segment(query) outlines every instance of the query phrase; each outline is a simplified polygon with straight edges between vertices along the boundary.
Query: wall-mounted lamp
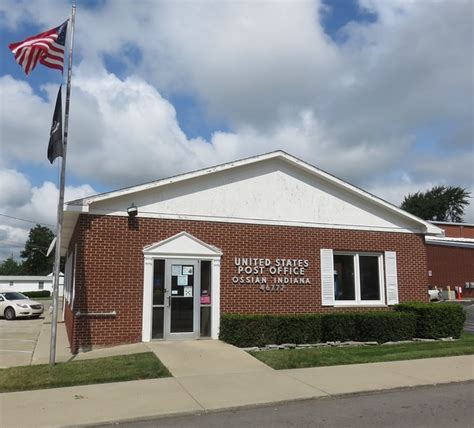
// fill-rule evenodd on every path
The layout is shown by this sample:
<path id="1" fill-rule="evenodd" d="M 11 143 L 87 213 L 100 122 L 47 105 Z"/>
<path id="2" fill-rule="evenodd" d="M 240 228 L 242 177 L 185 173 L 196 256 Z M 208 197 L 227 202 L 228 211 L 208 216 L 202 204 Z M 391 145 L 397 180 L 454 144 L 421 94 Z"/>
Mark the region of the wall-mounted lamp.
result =
<path id="1" fill-rule="evenodd" d="M 138 209 L 133 202 L 131 206 L 127 208 L 127 212 L 129 217 L 133 217 L 137 216 L 138 212 Z"/>

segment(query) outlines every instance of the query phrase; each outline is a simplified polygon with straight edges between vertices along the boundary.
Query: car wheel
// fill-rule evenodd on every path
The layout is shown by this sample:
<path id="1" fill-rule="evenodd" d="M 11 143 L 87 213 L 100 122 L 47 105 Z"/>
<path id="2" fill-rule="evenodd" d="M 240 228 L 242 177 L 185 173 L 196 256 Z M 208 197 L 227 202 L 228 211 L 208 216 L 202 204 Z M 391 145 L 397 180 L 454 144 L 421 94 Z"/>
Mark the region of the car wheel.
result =
<path id="1" fill-rule="evenodd" d="M 14 320 L 16 316 L 14 309 L 10 307 L 7 307 L 4 312 L 4 317 L 5 315 L 6 320 Z"/>

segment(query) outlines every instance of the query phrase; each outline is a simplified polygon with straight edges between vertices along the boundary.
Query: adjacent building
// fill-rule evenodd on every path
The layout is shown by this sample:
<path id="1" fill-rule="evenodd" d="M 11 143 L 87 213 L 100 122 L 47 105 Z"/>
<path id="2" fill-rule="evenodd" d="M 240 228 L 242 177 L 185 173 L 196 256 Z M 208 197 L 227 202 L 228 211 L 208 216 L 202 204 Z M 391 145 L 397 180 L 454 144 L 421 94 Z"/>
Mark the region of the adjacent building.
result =
<path id="1" fill-rule="evenodd" d="M 425 237 L 443 233 L 437 225 L 426 222 L 367 192 L 286 153 L 279 151 L 70 202 L 65 207 L 63 253 L 66 257 L 65 320 L 72 349 L 156 340 L 218 338 L 221 315 L 227 313 L 309 313 L 348 310 L 382 310 L 401 301 L 428 301 L 428 282 Z"/>
<path id="2" fill-rule="evenodd" d="M 457 287 L 462 287 L 462 293 L 464 297 L 474 297 L 474 224 L 443 222 L 431 222 L 435 225 L 441 228 L 444 232 L 443 236 L 426 236 L 429 283 L 431 287 L 441 288 L 445 290 L 449 287 L 453 290 Z"/>
<path id="3" fill-rule="evenodd" d="M 0 275 L 0 290 L 5 291 L 27 292 L 36 291 L 49 291 L 51 294 L 53 290 L 53 273 L 46 276 L 24 275 Z M 59 297 L 63 295 L 63 287 L 64 275 L 61 273 L 59 281 L 58 293 Z"/>

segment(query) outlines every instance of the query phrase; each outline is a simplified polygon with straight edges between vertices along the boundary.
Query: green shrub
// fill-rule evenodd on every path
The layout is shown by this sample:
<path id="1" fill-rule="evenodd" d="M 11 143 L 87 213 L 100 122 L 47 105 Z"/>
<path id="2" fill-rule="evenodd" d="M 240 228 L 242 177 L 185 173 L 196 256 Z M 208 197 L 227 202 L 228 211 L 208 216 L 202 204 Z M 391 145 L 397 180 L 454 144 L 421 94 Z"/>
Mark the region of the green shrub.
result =
<path id="1" fill-rule="evenodd" d="M 240 347 L 261 346 L 269 344 L 296 343 L 316 343 L 321 341 L 374 341 L 381 342 L 411 339 L 414 335 L 416 326 L 416 315 L 409 313 L 383 311 L 385 312 L 313 314 L 289 315 L 252 315 L 226 314 L 221 317 L 220 339 L 226 342 Z"/>
<path id="2" fill-rule="evenodd" d="M 388 341 L 408 340 L 412 338 L 415 332 L 416 322 L 416 317 L 412 314 L 383 311 L 383 312 L 334 313 L 324 315 L 322 321 L 322 335 L 323 341 L 376 341 L 380 343 Z"/>
<path id="3" fill-rule="evenodd" d="M 220 333 L 219 338 L 224 341 L 239 347 L 262 346 L 268 344 L 297 343 L 315 343 L 321 341 L 321 315 L 317 314 L 285 315 L 254 315 L 226 314 L 221 317 Z"/>
<path id="4" fill-rule="evenodd" d="M 395 311 L 316 314 L 284 315 L 254 315 L 226 314 L 222 316 L 221 323 L 220 339 L 239 347 L 262 346 L 269 344 L 293 343 L 297 344 L 324 341 L 376 341 L 380 343 L 391 341 L 408 340 L 414 337 L 427 338 L 455 337 L 459 338 L 462 331 L 466 315 L 461 305 L 453 304 L 444 304 L 415 303 L 395 305 Z"/>
<path id="5" fill-rule="evenodd" d="M 329 341 L 339 341 L 356 340 L 357 335 L 355 314 L 349 313 L 330 313 L 328 314 L 324 314 L 322 321 L 322 339 L 324 342 Z"/>
<path id="6" fill-rule="evenodd" d="M 394 306 L 395 311 L 407 313 L 414 313 L 417 318 L 415 337 L 424 338 L 435 338 L 450 337 L 459 338 L 461 334 L 466 317 L 466 313 L 464 309 L 461 305 L 453 303 L 446 304 L 426 303 L 407 303 Z"/>
<path id="7" fill-rule="evenodd" d="M 20 293 L 28 297 L 33 298 L 50 297 L 51 295 L 50 291 L 46 290 L 42 290 L 38 291 L 32 291 L 22 292 Z"/>
<path id="8" fill-rule="evenodd" d="M 357 341 L 376 341 L 380 343 L 391 341 L 409 340 L 413 338 L 416 330 L 416 315 L 409 313 L 402 313 L 385 311 L 383 312 L 374 312 L 355 314 L 356 323 Z"/>

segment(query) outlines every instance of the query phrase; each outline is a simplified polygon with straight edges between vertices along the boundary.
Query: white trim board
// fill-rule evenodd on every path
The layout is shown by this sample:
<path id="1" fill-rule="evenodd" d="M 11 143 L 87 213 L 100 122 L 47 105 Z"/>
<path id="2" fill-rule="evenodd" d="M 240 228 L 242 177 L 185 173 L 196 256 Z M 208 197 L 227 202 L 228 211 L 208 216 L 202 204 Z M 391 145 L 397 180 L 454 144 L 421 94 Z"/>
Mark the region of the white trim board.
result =
<path id="1" fill-rule="evenodd" d="M 162 213 L 140 212 L 136 217 L 143 218 L 165 219 L 178 220 L 205 221 L 223 223 L 269 225 L 277 226 L 300 227 L 305 227 L 331 229 L 358 230 L 365 231 L 390 232 L 407 233 L 420 233 L 418 229 L 398 228 L 350 224 L 328 223 L 298 222 L 299 221 L 279 221 L 255 218 L 224 217 L 191 215 L 187 214 L 168 214 Z M 121 212 L 115 212 L 111 214 L 107 211 L 91 209 L 88 214 L 95 215 L 110 215 L 121 217 L 129 217 L 125 211 Z"/>
<path id="2" fill-rule="evenodd" d="M 425 236 L 425 243 L 429 245 L 435 245 L 446 246 L 466 248 L 474 248 L 474 239 L 466 238 L 439 237 Z"/>

